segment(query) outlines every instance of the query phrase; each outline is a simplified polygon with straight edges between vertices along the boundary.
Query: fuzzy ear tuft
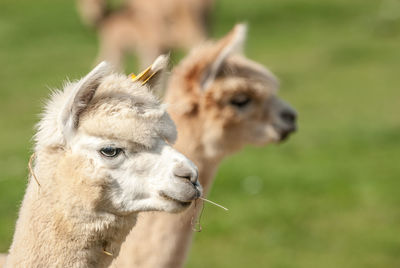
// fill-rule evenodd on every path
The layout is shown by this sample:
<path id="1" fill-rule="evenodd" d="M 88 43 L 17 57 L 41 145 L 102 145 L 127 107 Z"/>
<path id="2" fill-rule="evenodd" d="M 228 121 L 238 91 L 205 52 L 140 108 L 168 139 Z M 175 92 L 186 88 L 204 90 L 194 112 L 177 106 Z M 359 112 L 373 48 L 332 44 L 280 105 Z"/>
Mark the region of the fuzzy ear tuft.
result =
<path id="1" fill-rule="evenodd" d="M 236 53 L 242 53 L 244 44 L 246 40 L 247 30 L 247 25 L 243 23 L 236 25 L 228 34 L 216 43 L 215 48 L 215 54 L 211 58 L 212 61 L 204 71 L 204 74 L 201 81 L 201 89 L 206 90 L 208 89 L 215 79 L 225 59 L 229 56 Z"/>
<path id="2" fill-rule="evenodd" d="M 74 133 L 78 126 L 79 120 L 79 116 L 82 112 L 89 104 L 101 82 L 103 78 L 111 73 L 111 67 L 108 63 L 103 61 L 95 67 L 92 71 L 79 81 L 73 89 L 63 110 L 61 114 L 61 122 L 63 129 L 63 134 L 65 139 L 68 140 Z"/>
<path id="3" fill-rule="evenodd" d="M 169 60 L 169 55 L 166 54 L 158 56 L 154 62 L 151 66 L 151 68 L 152 72 L 156 73 L 160 71 L 163 71 L 167 67 Z"/>

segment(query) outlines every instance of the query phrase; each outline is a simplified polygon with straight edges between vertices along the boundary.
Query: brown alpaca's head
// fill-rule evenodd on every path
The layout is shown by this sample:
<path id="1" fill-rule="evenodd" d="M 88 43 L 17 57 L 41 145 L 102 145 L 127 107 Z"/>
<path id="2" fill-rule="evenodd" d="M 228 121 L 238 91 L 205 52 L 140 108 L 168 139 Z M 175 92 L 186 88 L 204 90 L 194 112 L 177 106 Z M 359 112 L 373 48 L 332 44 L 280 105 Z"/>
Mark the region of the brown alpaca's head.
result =
<path id="1" fill-rule="evenodd" d="M 187 135 L 184 140 L 195 139 L 200 140 L 205 153 L 208 157 L 219 156 L 236 151 L 246 144 L 263 145 L 270 143 L 284 141 L 296 128 L 296 119 L 297 115 L 294 109 L 277 96 L 279 84 L 277 79 L 269 70 L 257 63 L 246 58 L 241 52 L 246 34 L 246 25 L 239 24 L 235 26 L 233 30 L 216 43 L 208 43 L 196 49 L 174 70 L 166 96 L 166 100 L 170 106 L 169 111 L 178 128 L 178 144 L 180 137 Z"/>

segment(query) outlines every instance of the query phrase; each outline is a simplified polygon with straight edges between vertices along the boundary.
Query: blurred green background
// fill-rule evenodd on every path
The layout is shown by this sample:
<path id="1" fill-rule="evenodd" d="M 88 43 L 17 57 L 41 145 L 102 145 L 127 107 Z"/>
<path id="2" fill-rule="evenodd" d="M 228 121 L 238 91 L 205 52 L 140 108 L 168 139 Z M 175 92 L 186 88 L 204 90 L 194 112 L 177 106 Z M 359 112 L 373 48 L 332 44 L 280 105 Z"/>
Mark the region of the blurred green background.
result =
<path id="1" fill-rule="evenodd" d="M 400 267 L 400 2 L 396 0 L 263 0 L 216 0 L 212 36 L 217 37 L 224 35 L 237 21 L 248 21 L 249 33 L 246 51 L 248 56 L 268 66 L 282 81 L 280 95 L 298 109 L 300 130 L 287 143 L 264 148 L 248 148 L 223 162 L 209 198 L 228 207 L 229 213 L 207 203 L 202 218 L 203 231 L 197 235 L 186 267 Z M 66 78 L 77 79 L 90 70 L 97 52 L 96 34 L 83 26 L 77 14 L 74 2 L 65 0 L 1 0 L 0 5 L 0 223 L 0 251 L 5 252 L 10 245 L 18 210 L 26 183 L 28 158 L 31 153 L 33 129 L 50 88 L 60 87 Z M 129 72 L 136 71 L 130 62 Z"/>

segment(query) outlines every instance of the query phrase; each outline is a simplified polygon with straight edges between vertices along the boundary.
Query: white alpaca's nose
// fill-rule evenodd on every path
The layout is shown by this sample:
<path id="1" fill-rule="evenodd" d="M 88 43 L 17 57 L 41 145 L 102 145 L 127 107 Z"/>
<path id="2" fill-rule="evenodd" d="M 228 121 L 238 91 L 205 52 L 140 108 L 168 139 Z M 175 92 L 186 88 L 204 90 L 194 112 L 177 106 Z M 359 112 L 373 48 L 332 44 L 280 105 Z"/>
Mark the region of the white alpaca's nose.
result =
<path id="1" fill-rule="evenodd" d="M 182 161 L 181 161 L 177 163 L 173 169 L 173 175 L 178 178 L 190 181 L 193 185 L 197 186 L 199 184 L 198 179 L 198 172 L 197 168 L 193 165 L 190 165 Z"/>
<path id="2" fill-rule="evenodd" d="M 163 153 L 167 162 L 173 164 L 169 166 L 169 179 L 166 181 L 167 185 L 164 185 L 164 189 L 162 189 L 163 194 L 168 196 L 175 200 L 178 200 L 182 202 L 190 202 L 199 198 L 202 194 L 202 187 L 199 181 L 199 175 L 198 170 L 195 164 L 182 154 L 173 148 L 169 146 L 164 146 Z"/>

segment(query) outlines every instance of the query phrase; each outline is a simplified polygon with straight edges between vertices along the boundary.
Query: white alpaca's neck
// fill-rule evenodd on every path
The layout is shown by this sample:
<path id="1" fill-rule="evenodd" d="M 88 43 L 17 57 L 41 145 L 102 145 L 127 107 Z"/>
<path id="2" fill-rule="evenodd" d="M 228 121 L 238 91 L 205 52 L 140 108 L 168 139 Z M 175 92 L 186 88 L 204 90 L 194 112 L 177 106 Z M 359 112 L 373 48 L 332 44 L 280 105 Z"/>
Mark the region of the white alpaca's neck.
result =
<path id="1" fill-rule="evenodd" d="M 34 170 L 40 184 L 40 188 L 32 177 L 29 182 L 20 212 L 13 241 L 5 267 L 107 267 L 118 254 L 122 242 L 136 221 L 136 214 L 120 217 L 106 212 L 96 211 L 96 208 L 84 203 L 80 199 L 84 200 L 84 196 L 75 195 L 62 185 L 58 185 L 60 173 L 58 169 L 59 165 L 58 161 L 52 162 L 52 169 L 47 165 L 49 160 L 48 155 L 40 155 Z"/>

